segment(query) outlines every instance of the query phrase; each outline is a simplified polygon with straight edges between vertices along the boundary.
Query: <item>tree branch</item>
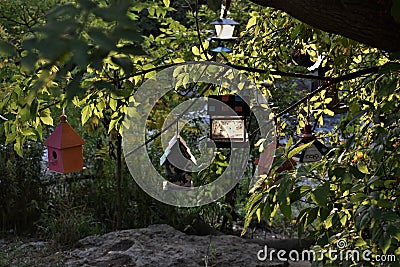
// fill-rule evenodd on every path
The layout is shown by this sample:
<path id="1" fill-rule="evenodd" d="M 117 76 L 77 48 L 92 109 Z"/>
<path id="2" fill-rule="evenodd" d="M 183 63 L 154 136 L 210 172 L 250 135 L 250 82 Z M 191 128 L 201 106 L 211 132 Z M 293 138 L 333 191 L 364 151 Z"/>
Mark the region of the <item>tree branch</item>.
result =
<path id="1" fill-rule="evenodd" d="M 331 77 L 317 76 L 309 74 L 293 73 L 285 72 L 277 70 L 267 70 L 249 67 L 235 65 L 230 63 L 225 64 L 236 69 L 245 71 L 250 72 L 252 72 L 264 74 L 277 75 L 287 77 L 299 78 L 303 79 L 316 80 L 330 81 L 334 81 L 334 78 Z"/>
<path id="2" fill-rule="evenodd" d="M 309 98 L 313 96 L 317 93 L 328 88 L 329 87 L 333 84 L 354 79 L 368 74 L 378 73 L 379 69 L 380 71 L 381 66 L 375 66 L 373 67 L 361 70 L 335 78 L 332 78 L 332 80 L 323 84 L 313 91 L 307 94 L 307 95 L 277 114 L 276 117 L 280 117 L 289 111 L 295 108 L 304 102 L 306 102 Z"/>

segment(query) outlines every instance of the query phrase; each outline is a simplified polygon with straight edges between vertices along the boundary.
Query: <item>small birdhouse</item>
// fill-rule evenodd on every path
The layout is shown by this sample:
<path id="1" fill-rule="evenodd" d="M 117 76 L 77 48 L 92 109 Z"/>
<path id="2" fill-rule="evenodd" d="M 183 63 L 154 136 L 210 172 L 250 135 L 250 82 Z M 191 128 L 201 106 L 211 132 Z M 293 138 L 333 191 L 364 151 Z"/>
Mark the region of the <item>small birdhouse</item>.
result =
<path id="1" fill-rule="evenodd" d="M 316 138 L 312 132 L 311 127 L 311 125 L 308 119 L 307 120 L 305 126 L 305 130 L 301 140 L 293 147 L 298 147 L 305 144 L 312 142 L 313 142 L 311 145 L 303 150 L 298 154 L 294 156 L 293 157 L 294 160 L 301 163 L 309 163 L 313 162 L 320 161 L 324 155 L 328 153 L 328 148 L 322 143 L 316 139 Z"/>
<path id="2" fill-rule="evenodd" d="M 164 166 L 166 170 L 167 176 L 168 181 L 175 185 L 187 187 L 191 187 L 193 184 L 191 180 L 192 178 L 190 173 L 193 168 L 197 164 L 196 160 L 186 143 L 181 136 L 175 135 L 170 141 L 168 146 L 164 153 L 160 159 L 160 166 Z M 164 188 L 167 189 L 168 182 L 164 184 Z"/>
<path id="3" fill-rule="evenodd" d="M 208 101 L 208 114 L 210 117 L 210 137 L 214 142 L 217 147 L 221 148 L 240 147 L 245 144 L 248 140 L 245 127 L 245 118 L 250 115 L 250 109 L 246 102 L 241 97 L 234 95 L 210 95 Z M 250 98 L 246 97 L 248 103 Z"/>
<path id="4" fill-rule="evenodd" d="M 70 172 L 84 169 L 83 156 L 83 150 L 82 146 L 86 143 L 75 131 L 70 125 L 67 121 L 67 117 L 63 114 L 60 118 L 60 122 L 57 126 L 52 134 L 48 138 L 45 143 L 48 149 L 48 168 L 53 171 L 61 173 L 68 173 Z"/>

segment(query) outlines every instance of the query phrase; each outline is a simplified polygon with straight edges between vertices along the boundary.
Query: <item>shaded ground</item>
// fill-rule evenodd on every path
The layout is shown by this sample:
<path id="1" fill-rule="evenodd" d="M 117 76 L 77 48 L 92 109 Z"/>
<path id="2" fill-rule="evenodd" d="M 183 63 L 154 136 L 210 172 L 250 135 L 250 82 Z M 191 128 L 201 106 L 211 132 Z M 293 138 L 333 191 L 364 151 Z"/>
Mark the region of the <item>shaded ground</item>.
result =
<path id="1" fill-rule="evenodd" d="M 58 247 L 53 243 L 38 241 L 8 243 L 0 240 L 0 266 L 7 266 L 139 266 L 189 266 L 228 266 L 232 267 L 251 266 L 309 266 L 309 263 L 302 262 L 290 263 L 281 262 L 276 259 L 263 261 L 258 260 L 257 252 L 265 247 L 260 241 L 249 240 L 230 235 L 210 236 L 201 236 L 187 235 L 167 225 L 154 225 L 147 228 L 125 230 L 109 233 L 99 236 L 93 236 L 87 237 L 77 242 L 74 247 L 69 249 Z M 286 243 L 282 243 L 281 240 L 270 240 L 269 247 L 276 245 L 286 247 Z"/>

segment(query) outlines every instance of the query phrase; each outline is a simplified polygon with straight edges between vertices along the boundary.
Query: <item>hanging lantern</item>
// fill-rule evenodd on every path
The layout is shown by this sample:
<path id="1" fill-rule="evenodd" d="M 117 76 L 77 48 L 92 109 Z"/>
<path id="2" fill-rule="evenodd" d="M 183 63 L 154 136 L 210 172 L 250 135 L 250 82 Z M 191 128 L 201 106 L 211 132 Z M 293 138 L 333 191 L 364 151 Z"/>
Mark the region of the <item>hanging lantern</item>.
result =
<path id="1" fill-rule="evenodd" d="M 233 40 L 237 38 L 238 37 L 233 37 L 234 30 L 236 25 L 239 25 L 239 23 L 232 20 L 233 19 L 226 18 L 222 18 L 218 20 L 211 23 L 211 25 L 214 25 L 216 33 L 216 36 L 212 39 L 219 40 Z"/>
<path id="2" fill-rule="evenodd" d="M 227 53 L 231 53 L 234 51 L 231 48 L 227 47 L 225 47 L 222 41 L 219 41 L 217 47 L 212 49 L 211 52 L 217 53 L 221 53 L 223 52 Z"/>
<path id="3" fill-rule="evenodd" d="M 167 180 L 163 184 L 163 190 L 174 189 L 178 189 L 181 187 L 193 187 L 192 177 L 189 173 L 197 163 L 195 157 L 194 157 L 186 143 L 181 136 L 175 135 L 170 141 L 168 146 L 160 159 L 160 166 L 164 166 L 166 170 L 167 176 Z"/>
<path id="4" fill-rule="evenodd" d="M 229 53 L 233 52 L 232 51 L 232 49 L 224 46 L 223 41 L 229 41 L 237 39 L 238 38 L 233 36 L 234 30 L 236 25 L 239 25 L 239 23 L 232 20 L 233 19 L 226 18 L 222 18 L 218 20 L 211 23 L 215 28 L 216 35 L 212 37 L 212 39 L 218 41 L 218 46 L 210 51 L 218 53 L 224 52 Z"/>
<path id="5" fill-rule="evenodd" d="M 294 148 L 308 143 L 313 142 L 311 145 L 303 150 L 298 154 L 294 156 L 293 157 L 293 161 L 294 160 L 301 163 L 309 163 L 319 161 L 321 160 L 323 156 L 327 154 L 328 150 L 328 148 L 323 144 L 319 141 L 318 141 L 312 132 L 311 128 L 311 124 L 308 118 L 307 116 L 304 133 L 301 140 L 294 146 Z"/>
<path id="6" fill-rule="evenodd" d="M 245 97 L 246 101 L 241 97 L 234 95 L 210 95 L 208 99 L 208 114 L 210 117 L 210 137 L 214 142 L 217 147 L 221 148 L 240 147 L 248 142 L 248 136 L 246 135 L 245 122 L 246 116 L 250 116 L 250 109 L 246 102 L 249 102 L 249 97 Z"/>
<path id="7" fill-rule="evenodd" d="M 84 169 L 83 154 L 83 145 L 87 143 L 77 134 L 67 121 L 67 117 L 63 114 L 60 118 L 60 122 L 53 132 L 44 143 L 48 149 L 48 168 L 53 171 L 61 173 L 68 173 L 70 172 Z"/>

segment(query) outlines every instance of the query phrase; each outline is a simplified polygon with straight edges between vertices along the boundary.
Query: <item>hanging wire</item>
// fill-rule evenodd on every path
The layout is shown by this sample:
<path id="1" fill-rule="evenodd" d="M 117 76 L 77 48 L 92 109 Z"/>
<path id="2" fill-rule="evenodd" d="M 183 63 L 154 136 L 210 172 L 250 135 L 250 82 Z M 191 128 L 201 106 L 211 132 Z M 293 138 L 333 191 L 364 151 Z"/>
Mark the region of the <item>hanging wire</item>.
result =
<path id="1" fill-rule="evenodd" d="M 178 113 L 177 115 L 176 122 L 176 137 L 180 136 L 179 135 L 179 121 L 180 117 Z"/>
<path id="2" fill-rule="evenodd" d="M 177 119 L 172 122 L 165 127 L 149 139 L 148 139 L 143 143 L 137 147 L 130 151 L 125 154 L 125 157 L 127 157 L 134 153 L 141 148 L 145 146 L 154 140 L 158 137 L 162 135 L 161 134 L 165 132 L 171 127 L 175 124 L 176 120 L 179 120 L 182 116 L 182 114 L 178 115 Z M 205 88 L 199 93 L 199 97 L 203 96 L 206 92 L 207 91 L 211 88 L 212 84 L 207 84 Z M 191 107 L 197 102 L 199 98 L 196 98 L 183 112 L 183 114 L 190 110 Z M 200 78 L 205 73 L 208 68 L 208 66 L 204 69 L 200 75 L 199 79 L 193 83 L 193 87 L 194 86 L 198 85 Z M 221 77 L 226 74 L 226 70 L 224 70 L 219 73 L 217 78 Z"/>

